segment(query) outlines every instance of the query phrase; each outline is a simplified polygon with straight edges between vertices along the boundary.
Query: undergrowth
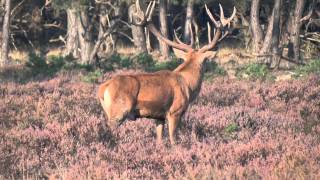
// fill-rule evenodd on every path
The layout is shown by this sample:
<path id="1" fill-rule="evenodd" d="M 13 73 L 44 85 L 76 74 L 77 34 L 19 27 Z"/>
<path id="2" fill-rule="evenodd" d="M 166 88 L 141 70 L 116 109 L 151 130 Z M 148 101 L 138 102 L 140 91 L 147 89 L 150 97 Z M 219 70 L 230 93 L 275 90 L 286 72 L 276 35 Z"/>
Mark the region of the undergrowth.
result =
<path id="1" fill-rule="evenodd" d="M 67 71 L 82 70 L 82 76 L 81 80 L 90 83 L 94 83 L 98 81 L 99 77 L 103 76 L 104 73 L 121 69 L 129 69 L 142 70 L 148 72 L 154 72 L 162 70 L 173 70 L 183 63 L 184 60 L 178 59 L 174 56 L 170 57 L 167 61 L 158 61 L 153 59 L 151 55 L 144 53 L 142 53 L 132 57 L 124 56 L 117 54 L 112 54 L 109 58 L 101 60 L 97 66 L 79 64 L 76 59 L 71 56 L 64 57 L 58 56 L 51 56 L 47 57 L 41 56 L 31 53 L 26 63 L 27 73 L 21 76 L 22 78 L 19 82 L 26 82 L 30 79 L 37 77 L 51 77 L 59 73 L 69 72 Z M 226 74 L 225 70 L 217 65 L 216 63 L 211 61 L 205 64 L 206 68 L 205 79 L 210 80 L 217 76 L 222 76 Z"/>
<path id="2" fill-rule="evenodd" d="M 306 76 L 312 74 L 320 74 L 320 59 L 315 59 L 310 61 L 306 64 L 302 66 L 297 66 L 297 67 L 294 72 L 294 77 L 301 77 Z"/>
<path id="3" fill-rule="evenodd" d="M 319 153 L 320 143 L 320 93 L 319 89 L 320 77 L 313 75 L 305 78 L 289 81 L 271 83 L 234 80 L 223 78 L 215 78 L 212 83 L 204 81 L 198 99 L 190 105 L 185 115 L 181 119 L 177 133 L 177 143 L 174 148 L 169 143 L 167 122 L 165 126 L 162 146 L 156 143 L 156 125 L 152 119 L 138 119 L 134 121 L 126 121 L 114 131 L 104 129 L 105 117 L 101 106 L 96 98 L 97 85 L 90 84 L 72 80 L 75 75 L 66 73 L 41 81 L 30 82 L 25 84 L 15 83 L 0 83 L 0 179 L 171 179 L 281 179 L 320 179 L 320 157 Z M 93 72 L 91 76 L 97 76 L 98 72 Z"/>
<path id="4" fill-rule="evenodd" d="M 270 80 L 274 79 L 274 78 L 271 73 L 267 66 L 268 65 L 257 63 L 249 63 L 237 68 L 236 76 L 241 79 L 258 80 Z"/>

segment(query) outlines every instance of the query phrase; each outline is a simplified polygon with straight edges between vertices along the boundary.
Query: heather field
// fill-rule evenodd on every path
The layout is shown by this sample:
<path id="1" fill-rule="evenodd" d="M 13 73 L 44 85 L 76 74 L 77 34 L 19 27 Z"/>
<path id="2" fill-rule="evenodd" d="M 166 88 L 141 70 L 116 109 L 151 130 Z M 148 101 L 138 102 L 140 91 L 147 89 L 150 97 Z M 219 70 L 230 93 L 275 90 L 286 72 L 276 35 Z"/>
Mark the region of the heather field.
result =
<path id="1" fill-rule="evenodd" d="M 103 127 L 104 115 L 95 95 L 97 90 L 98 83 L 88 83 L 81 81 L 79 77 L 71 72 L 40 80 L 33 80 L 23 83 L 9 81 L 0 83 L 0 179 L 28 179 L 44 178 L 63 179 L 320 179 L 320 77 L 315 75 L 299 79 L 276 82 L 265 82 L 230 79 L 223 77 L 215 78 L 211 81 L 205 81 L 198 98 L 189 108 L 182 120 L 177 135 L 177 146 L 171 146 L 168 140 L 167 128 L 164 135 L 165 140 L 163 145 L 156 145 L 155 123 L 148 119 L 139 119 L 134 122 L 129 120 L 113 133 Z M 106 74 L 105 79 L 111 74 Z"/>

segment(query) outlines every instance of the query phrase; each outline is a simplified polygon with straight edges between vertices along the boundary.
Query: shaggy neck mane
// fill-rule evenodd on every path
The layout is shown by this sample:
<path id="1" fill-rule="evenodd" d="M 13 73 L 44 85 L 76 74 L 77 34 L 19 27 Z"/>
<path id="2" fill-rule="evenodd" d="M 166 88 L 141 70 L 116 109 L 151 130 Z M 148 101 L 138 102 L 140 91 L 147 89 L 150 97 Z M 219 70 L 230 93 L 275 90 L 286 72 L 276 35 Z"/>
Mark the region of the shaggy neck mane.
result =
<path id="1" fill-rule="evenodd" d="M 174 70 L 174 72 L 182 76 L 187 84 L 189 89 L 193 92 L 192 93 L 199 90 L 201 85 L 202 77 L 202 63 L 198 63 L 195 61 L 191 60 L 191 58 L 188 59 L 188 60 L 179 66 Z"/>

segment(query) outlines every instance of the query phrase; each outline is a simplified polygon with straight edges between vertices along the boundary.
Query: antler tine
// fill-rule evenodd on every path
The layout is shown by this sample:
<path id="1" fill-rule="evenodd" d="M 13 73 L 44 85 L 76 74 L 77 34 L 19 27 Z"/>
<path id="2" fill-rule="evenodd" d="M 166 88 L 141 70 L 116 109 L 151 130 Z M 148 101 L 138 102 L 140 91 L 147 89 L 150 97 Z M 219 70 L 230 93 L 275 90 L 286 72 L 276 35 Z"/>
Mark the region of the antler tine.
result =
<path id="1" fill-rule="evenodd" d="M 220 16 L 221 20 L 220 20 L 223 27 L 227 26 L 226 25 L 230 26 L 230 24 L 233 18 L 235 17 L 236 13 L 236 9 L 234 6 L 233 12 L 231 16 L 232 17 L 230 17 L 226 19 L 224 15 L 223 9 L 221 5 L 222 4 L 219 4 L 220 10 L 221 15 Z"/>
<path id="2" fill-rule="evenodd" d="M 156 37 L 160 39 L 168 45 L 181 50 L 188 51 L 192 51 L 193 49 L 189 46 L 183 43 L 178 39 L 177 40 L 179 43 L 174 42 L 164 37 L 155 27 L 153 23 L 149 23 L 147 27 L 148 27 L 148 28 Z"/>
<path id="3" fill-rule="evenodd" d="M 210 44 L 212 39 L 211 38 L 211 27 L 209 22 L 207 22 L 208 32 L 208 41 Z"/>
<path id="4" fill-rule="evenodd" d="M 220 41 L 226 37 L 229 33 L 229 31 L 226 31 L 221 37 L 218 41 L 220 42 Z"/>
<path id="5" fill-rule="evenodd" d="M 152 15 L 155 8 L 156 2 L 155 0 L 152 1 L 148 4 L 146 12 L 142 11 L 143 10 L 140 4 L 139 0 L 136 0 L 136 4 L 135 2 L 136 8 L 136 12 L 133 14 L 141 21 L 134 24 L 140 26 L 145 25 L 146 25 L 150 32 L 151 32 L 159 39 L 168 45 L 175 48 L 186 51 L 192 51 L 193 49 L 189 46 L 183 43 L 180 43 L 181 41 L 178 43 L 172 41 L 166 37 L 165 37 L 160 33 L 152 22 Z"/>
<path id="6" fill-rule="evenodd" d="M 205 3 L 205 8 L 207 13 L 211 20 L 215 25 L 217 28 L 219 25 L 219 24 L 215 19 L 208 8 L 206 4 Z"/>
<path id="7" fill-rule="evenodd" d="M 183 44 L 183 43 L 179 38 L 176 32 L 176 30 L 174 30 L 174 35 L 176 40 L 179 44 Z"/>
<path id="8" fill-rule="evenodd" d="M 221 4 L 219 2 L 220 15 L 220 19 L 225 19 L 223 8 Z"/>
<path id="9" fill-rule="evenodd" d="M 216 27 L 214 30 L 214 36 L 212 40 L 210 41 L 209 39 L 209 44 L 206 45 L 199 50 L 199 52 L 204 52 L 209 50 L 215 47 L 217 43 L 227 36 L 229 32 L 227 30 L 227 32 L 223 34 L 222 32 L 224 27 L 227 25 L 229 27 L 232 20 L 235 17 L 236 13 L 236 9 L 234 6 L 233 13 L 230 17 L 226 19 L 224 14 L 223 9 L 221 4 L 219 4 L 220 12 L 220 21 L 216 21 L 208 8 L 206 4 L 205 7 L 205 8 L 208 15 Z M 209 31 L 208 33 L 208 38 L 212 39 L 209 36 Z M 211 30 L 208 25 L 208 31 Z M 210 35 L 211 37 L 211 32 Z"/>
<path id="10" fill-rule="evenodd" d="M 175 38 L 178 43 L 183 45 L 183 46 L 191 48 L 193 46 L 190 46 L 182 42 L 178 36 L 176 32 L 176 30 L 174 30 L 174 34 Z"/>

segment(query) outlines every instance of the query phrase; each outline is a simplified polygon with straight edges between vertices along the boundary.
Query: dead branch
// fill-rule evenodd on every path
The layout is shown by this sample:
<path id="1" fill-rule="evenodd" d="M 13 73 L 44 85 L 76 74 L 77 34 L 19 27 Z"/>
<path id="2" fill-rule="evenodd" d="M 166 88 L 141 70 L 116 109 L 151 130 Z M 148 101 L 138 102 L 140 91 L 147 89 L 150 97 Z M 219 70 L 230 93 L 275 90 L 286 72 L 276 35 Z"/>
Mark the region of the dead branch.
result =
<path id="1" fill-rule="evenodd" d="M 300 20 L 300 22 L 304 22 L 310 19 L 313 13 L 315 4 L 315 1 L 313 0 L 314 1 L 310 4 L 309 9 L 309 11 L 306 16 L 302 17 Z"/>
<path id="2" fill-rule="evenodd" d="M 122 20 L 118 21 L 125 25 L 131 29 L 132 27 L 130 24 L 125 21 Z"/>
<path id="3" fill-rule="evenodd" d="M 11 11 L 11 12 L 10 16 L 14 16 L 13 15 L 16 11 L 26 0 L 23 0 L 15 6 Z"/>
<path id="4" fill-rule="evenodd" d="M 60 35 L 58 38 L 54 39 L 50 39 L 49 42 L 52 43 L 61 41 L 62 42 L 65 44 L 67 43 L 65 39 L 65 38 Z"/>
<path id="5" fill-rule="evenodd" d="M 63 29 L 62 25 L 60 24 L 62 23 L 57 24 L 55 21 L 54 23 L 46 24 L 42 25 L 46 28 L 54 28 Z"/>
<path id="6" fill-rule="evenodd" d="M 134 39 L 132 38 L 128 35 L 120 31 L 118 32 L 117 33 L 127 38 L 133 43 L 134 43 Z"/>
<path id="7" fill-rule="evenodd" d="M 248 56 L 252 58 L 263 57 L 271 57 L 276 55 L 278 54 L 260 54 L 252 53 L 250 54 L 245 54 Z M 281 54 L 280 58 L 285 60 L 291 63 L 293 63 L 299 65 L 305 65 L 305 63 L 303 62 L 298 62 L 293 60 L 288 57 L 286 57 L 282 55 Z"/>
<path id="8" fill-rule="evenodd" d="M 117 20 L 116 18 L 110 26 L 109 26 L 108 30 L 101 35 L 96 42 L 94 47 L 90 55 L 90 61 L 93 62 L 95 58 L 100 47 L 100 46 L 105 39 L 116 29 L 120 20 L 118 17 Z"/>

